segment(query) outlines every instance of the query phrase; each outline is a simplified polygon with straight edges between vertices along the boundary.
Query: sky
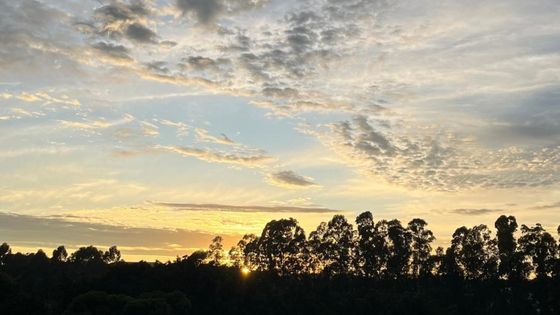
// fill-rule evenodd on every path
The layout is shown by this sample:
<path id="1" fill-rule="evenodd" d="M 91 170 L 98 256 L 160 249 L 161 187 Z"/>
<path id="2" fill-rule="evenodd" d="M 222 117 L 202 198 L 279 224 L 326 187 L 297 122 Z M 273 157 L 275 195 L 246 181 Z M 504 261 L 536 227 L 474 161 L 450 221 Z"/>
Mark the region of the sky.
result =
<path id="1" fill-rule="evenodd" d="M 117 244 L 126 260 L 166 260 L 207 246 L 214 235 L 222 235 L 228 247 L 246 233 L 259 233 L 268 220 L 295 217 L 308 233 L 337 213 L 352 221 L 362 211 L 372 211 L 375 220 L 398 218 L 405 224 L 414 217 L 424 218 L 437 237 L 436 244 L 446 246 L 455 228 L 483 223 L 491 226 L 500 214 L 512 214 L 523 224 L 541 223 L 553 233 L 560 222 L 560 4 L 557 0 L 433 1 L 421 0 L 0 0 L 0 239 L 19 251 L 51 250 L 62 243 L 70 249 L 92 244 L 102 248 Z"/>

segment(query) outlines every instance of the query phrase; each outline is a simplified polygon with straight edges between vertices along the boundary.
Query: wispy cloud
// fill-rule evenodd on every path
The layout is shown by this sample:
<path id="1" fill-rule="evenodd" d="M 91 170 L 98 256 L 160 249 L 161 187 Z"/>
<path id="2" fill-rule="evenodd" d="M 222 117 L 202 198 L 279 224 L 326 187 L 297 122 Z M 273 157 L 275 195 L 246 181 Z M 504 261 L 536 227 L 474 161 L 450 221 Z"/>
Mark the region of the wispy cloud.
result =
<path id="1" fill-rule="evenodd" d="M 188 135 L 188 131 L 189 129 L 188 125 L 182 122 L 177 122 L 165 119 L 161 119 L 163 120 L 155 120 L 162 125 L 169 127 L 175 128 L 178 136 L 181 137 Z"/>
<path id="2" fill-rule="evenodd" d="M 191 157 L 210 162 L 230 164 L 253 168 L 259 168 L 275 160 L 271 157 L 263 154 L 247 154 L 229 153 L 221 152 L 203 148 L 198 148 L 174 146 L 158 146 L 155 148 L 165 151 L 176 153 L 187 157 Z"/>
<path id="3" fill-rule="evenodd" d="M 312 187 L 316 185 L 311 178 L 299 175 L 292 171 L 286 170 L 288 171 L 281 171 L 268 174 L 267 179 L 270 184 L 277 186 L 287 188 L 307 188 Z"/>
<path id="4" fill-rule="evenodd" d="M 69 128 L 85 130 L 91 130 L 104 129 L 120 125 L 129 123 L 135 120 L 134 116 L 127 114 L 120 119 L 112 121 L 104 120 L 106 119 L 92 120 L 73 121 L 65 120 L 60 120 L 59 122 L 62 127 Z"/>
<path id="5" fill-rule="evenodd" d="M 208 233 L 178 229 L 141 228 L 95 223 L 77 222 L 75 217 L 69 216 L 34 216 L 0 212 L 0 229 L 3 233 L 3 240 L 9 241 L 12 246 L 18 246 L 30 244 L 42 248 L 47 251 L 60 245 L 64 245 L 71 248 L 93 244 L 105 248 L 117 244 L 125 256 L 130 255 L 153 255 L 163 257 L 171 257 L 185 255 L 189 249 L 206 248 L 210 241 L 215 235 Z M 222 235 L 228 244 L 233 244 L 239 235 Z M 78 218 L 82 220 L 88 218 Z"/>
<path id="6" fill-rule="evenodd" d="M 195 128 L 195 132 L 198 140 L 200 141 L 226 145 L 235 145 L 236 143 L 224 134 L 222 134 L 218 137 L 210 135 L 206 129 L 200 128 Z"/>
<path id="7" fill-rule="evenodd" d="M 277 206 L 248 206 L 232 205 L 210 204 L 173 203 L 160 202 L 154 202 L 153 205 L 171 208 L 184 211 L 203 211 L 207 210 L 227 212 L 260 212 L 283 213 L 333 213 L 340 212 L 340 210 L 318 207 L 303 207 L 279 205 Z"/>
<path id="8" fill-rule="evenodd" d="M 63 95 L 59 97 L 52 96 L 45 92 L 38 92 L 28 93 L 30 92 L 12 93 L 5 92 L 0 94 L 0 99 L 11 100 L 13 99 L 31 103 L 36 102 L 40 103 L 43 105 L 57 104 L 74 106 L 77 107 L 81 105 L 80 101 L 76 99 Z"/>
<path id="9" fill-rule="evenodd" d="M 555 202 L 557 203 L 546 204 L 533 207 L 531 209 L 541 210 L 556 209 L 560 208 L 560 202 Z"/>
<path id="10" fill-rule="evenodd" d="M 455 209 L 451 212 L 462 215 L 475 216 L 489 214 L 500 212 L 502 212 L 505 210 L 501 209 L 492 209 L 482 208 L 478 209 L 472 208 L 463 208 L 459 209 Z"/>

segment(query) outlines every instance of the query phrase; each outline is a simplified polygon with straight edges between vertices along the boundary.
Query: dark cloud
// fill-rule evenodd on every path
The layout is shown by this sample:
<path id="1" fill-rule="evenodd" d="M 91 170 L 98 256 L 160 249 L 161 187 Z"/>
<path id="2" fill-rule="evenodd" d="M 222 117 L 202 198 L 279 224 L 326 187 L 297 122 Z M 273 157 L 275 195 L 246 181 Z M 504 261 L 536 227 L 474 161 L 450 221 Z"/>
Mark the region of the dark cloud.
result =
<path id="1" fill-rule="evenodd" d="M 169 256 L 184 255 L 186 248 L 206 248 L 208 244 L 214 235 L 208 233 L 176 229 L 169 229 L 141 228 L 109 225 L 94 223 L 76 222 L 76 220 L 87 220 L 88 218 L 61 215 L 50 217 L 44 217 L 4 213 L 0 213 L 0 233 L 2 240 L 14 245 L 25 245 L 32 244 L 39 247 L 47 246 L 54 247 L 62 244 L 70 247 L 74 247 L 92 244 L 107 247 L 113 245 L 124 247 L 137 247 L 145 249 L 124 249 L 123 254 L 148 254 Z M 235 235 L 223 235 L 228 244 L 233 244 L 239 237 Z"/>
<path id="2" fill-rule="evenodd" d="M 92 45 L 93 48 L 107 56 L 118 60 L 125 61 L 130 61 L 133 59 L 129 55 L 129 49 L 122 45 L 115 44 L 107 42 L 99 42 Z"/>
<path id="3" fill-rule="evenodd" d="M 157 35 L 153 31 L 142 25 L 138 23 L 130 24 L 126 29 L 125 33 L 128 38 L 135 41 L 145 43 L 156 43 Z"/>
<path id="4" fill-rule="evenodd" d="M 326 208 L 314 207 L 303 207 L 281 206 L 240 206 L 232 205 L 210 204 L 173 203 L 167 203 L 164 202 L 160 203 L 153 203 L 153 204 L 185 211 L 202 211 L 207 210 L 229 212 L 256 212 L 279 213 L 335 213 L 341 211 Z"/>
<path id="5" fill-rule="evenodd" d="M 315 31 L 305 26 L 297 26 L 292 28 L 287 31 L 287 41 L 295 53 L 301 53 L 311 49 L 316 42 L 318 38 L 318 36 Z"/>
<path id="6" fill-rule="evenodd" d="M 299 95 L 298 91 L 295 89 L 287 87 L 283 88 L 277 87 L 266 87 L 262 89 L 262 91 L 263 95 L 274 98 L 290 99 L 295 98 Z"/>
<path id="7" fill-rule="evenodd" d="M 147 8 L 143 2 L 139 1 L 132 1 L 128 3 L 119 1 L 113 1 L 111 4 L 105 5 L 95 10 L 95 14 L 97 18 L 106 22 L 106 23 L 115 22 L 125 22 L 134 21 L 139 18 L 147 16 L 149 12 Z"/>
<path id="8" fill-rule="evenodd" d="M 296 187 L 308 187 L 317 185 L 310 179 L 299 175 L 292 171 L 282 171 L 270 174 L 269 174 L 268 178 L 271 183 L 277 185 L 281 186 Z"/>
<path id="9" fill-rule="evenodd" d="M 473 216 L 482 215 L 504 211 L 503 209 L 499 209 L 475 208 L 459 208 L 461 209 L 456 209 L 452 211 L 457 214 L 464 215 Z"/>
<path id="10" fill-rule="evenodd" d="M 204 25 L 208 25 L 216 21 L 222 14 L 234 14 L 241 11 L 262 7 L 269 0 L 176 0 L 176 5 L 178 9 L 183 15 L 188 16 L 194 19 L 199 23 Z"/>
<path id="11" fill-rule="evenodd" d="M 498 114 L 503 122 L 499 127 L 492 126 L 490 132 L 493 137 L 498 137 L 499 141 L 505 141 L 514 143 L 527 142 L 531 144 L 539 143 L 550 144 L 560 144 L 560 85 L 559 84 L 538 90 L 523 96 L 509 96 L 510 105 L 507 110 L 503 113 Z"/>
<path id="12" fill-rule="evenodd" d="M 203 72 L 211 74 L 219 74 L 223 75 L 230 71 L 231 65 L 231 60 L 224 58 L 219 58 L 215 59 L 201 56 L 191 56 L 184 58 L 183 57 L 180 65 L 184 70 L 191 71 Z"/>
<path id="13" fill-rule="evenodd" d="M 169 71 L 168 67 L 167 66 L 166 67 L 167 63 L 163 61 L 154 61 L 145 64 L 146 68 L 152 71 L 158 72 L 161 73 L 168 73 Z"/>
<path id="14" fill-rule="evenodd" d="M 75 83 L 74 75 L 80 72 L 78 63 L 75 59 L 76 48 L 79 44 L 74 35 L 70 16 L 66 13 L 42 2 L 31 0 L 23 0 L 19 1 L 0 1 L 0 41 L 1 45 L 0 54 L 0 76 L 13 80 L 25 82 L 28 89 L 35 84 L 40 85 L 47 80 L 50 86 L 55 83 L 67 82 L 71 76 Z"/>
<path id="15" fill-rule="evenodd" d="M 356 116 L 354 119 L 354 124 L 358 129 L 358 136 L 355 140 L 355 146 L 365 151 L 369 154 L 375 154 L 382 153 L 388 155 L 392 155 L 395 149 L 389 141 L 382 133 L 375 130 L 368 122 L 366 116 Z"/>
<path id="16" fill-rule="evenodd" d="M 535 207 L 534 207 L 530 209 L 541 210 L 556 209 L 560 208 L 560 202 L 555 202 L 557 203 L 548 204 Z"/>
<path id="17" fill-rule="evenodd" d="M 222 1 L 218 0 L 177 0 L 177 7 L 182 13 L 186 15 L 191 14 L 195 17 L 198 22 L 202 24 L 208 24 L 214 21 L 219 14 L 225 9 Z"/>
<path id="18" fill-rule="evenodd" d="M 139 1 L 114 1 L 109 4 L 104 5 L 94 11 L 94 23 L 81 22 L 81 25 L 90 25 L 98 35 L 115 39 L 123 37 L 137 43 L 142 43 L 157 44 L 157 34 L 147 26 L 148 19 L 150 15 L 150 10 L 145 2 Z"/>

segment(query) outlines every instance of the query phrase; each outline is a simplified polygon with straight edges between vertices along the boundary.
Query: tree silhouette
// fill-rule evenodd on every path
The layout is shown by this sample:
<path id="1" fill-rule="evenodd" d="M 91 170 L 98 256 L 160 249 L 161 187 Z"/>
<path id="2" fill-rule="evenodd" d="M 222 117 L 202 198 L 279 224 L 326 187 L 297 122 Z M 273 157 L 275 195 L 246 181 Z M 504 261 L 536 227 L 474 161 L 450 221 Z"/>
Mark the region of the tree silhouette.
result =
<path id="1" fill-rule="evenodd" d="M 517 230 L 518 226 L 515 217 L 502 215 L 496 220 L 495 225 L 497 232 L 497 240 L 499 255 L 499 267 L 498 276 L 508 279 L 525 279 L 528 275 L 530 271 L 530 265 L 525 260 L 522 254 L 517 249 L 517 243 L 514 234 Z"/>
<path id="2" fill-rule="evenodd" d="M 444 266 L 446 257 L 445 249 L 440 246 L 436 248 L 434 255 L 430 255 L 425 267 L 423 276 L 432 275 L 438 277 L 442 277 L 446 275 Z"/>
<path id="3" fill-rule="evenodd" d="M 412 242 L 412 236 L 410 232 L 401 225 L 400 221 L 395 219 L 388 222 L 388 228 L 387 233 L 389 241 L 389 250 L 390 254 L 387 263 L 387 273 L 390 278 L 398 278 L 408 274 L 410 258 L 412 254 L 411 244 Z"/>
<path id="4" fill-rule="evenodd" d="M 118 246 L 112 246 L 104 253 L 102 258 L 105 263 L 116 263 L 120 261 L 121 261 L 121 254 L 117 247 Z"/>
<path id="5" fill-rule="evenodd" d="M 412 260 L 411 262 L 412 268 L 411 272 L 413 277 L 417 277 L 421 275 L 426 275 L 430 274 L 433 267 L 433 262 L 430 261 L 430 256 L 432 249 L 431 244 L 435 239 L 435 238 L 431 230 L 426 229 L 427 223 L 423 219 L 415 218 L 408 223 L 408 229 L 410 232 L 412 239 Z"/>
<path id="6" fill-rule="evenodd" d="M 374 258 L 374 269 L 375 267 L 377 277 L 383 277 L 387 272 L 387 266 L 390 254 L 389 242 L 388 235 L 389 225 L 387 220 L 381 220 L 376 223 L 372 241 L 373 249 L 372 254 Z"/>
<path id="7" fill-rule="evenodd" d="M 70 257 L 70 261 L 77 263 L 99 263 L 103 262 L 103 252 L 99 250 L 93 246 L 86 247 L 82 247 L 73 253 L 72 253 Z"/>
<path id="8" fill-rule="evenodd" d="M 217 236 L 212 239 L 212 243 L 209 245 L 208 258 L 210 264 L 216 266 L 217 266 L 221 264 L 223 260 L 225 255 L 224 254 L 222 242 L 223 240 L 221 236 Z"/>
<path id="9" fill-rule="evenodd" d="M 463 226 L 456 229 L 452 236 L 451 245 L 447 249 L 444 257 L 440 267 L 440 274 L 445 275 L 451 277 L 463 277 L 463 268 L 461 262 L 461 254 L 463 247 L 464 240 L 469 231 L 467 227 Z"/>
<path id="10" fill-rule="evenodd" d="M 533 227 L 521 226 L 521 237 L 515 238 L 517 223 L 513 216 L 501 216 L 495 221 L 496 239 L 485 224 L 455 229 L 449 248 L 438 247 L 432 254 L 433 234 L 421 218 L 412 219 L 405 227 L 397 220 L 374 222 L 370 211 L 356 216 L 356 231 L 343 216 L 336 215 L 328 222 L 321 223 L 307 238 L 295 219 L 273 220 L 267 224 L 259 237 L 251 234 L 245 235 L 230 251 L 231 265 L 222 262 L 223 250 L 221 237 L 215 237 L 207 250 L 200 250 L 165 263 L 127 262 L 118 263 L 120 255 L 116 245 L 103 252 L 92 246 L 80 248 L 65 261 L 67 254 L 63 245 L 55 249 L 50 260 L 41 249 L 32 254 L 12 253 L 6 243 L 0 245 L 0 313 L 33 315 L 78 314 L 235 314 L 500 314 L 557 314 L 560 309 L 560 249 L 555 238 L 539 224 Z M 247 267 L 255 271 L 249 276 L 238 269 Z"/>
<path id="11" fill-rule="evenodd" d="M 556 253 L 552 269 L 552 276 L 555 278 L 560 278 L 560 238 L 556 249 Z M 557 232 L 560 237 L 560 226 L 560 224 L 557 229 Z"/>
<path id="12" fill-rule="evenodd" d="M 252 234 L 245 234 L 242 239 L 238 241 L 237 245 L 231 248 L 229 252 L 229 256 L 232 263 L 234 267 L 240 268 L 244 267 L 251 268 L 253 260 L 247 253 L 246 250 L 247 246 L 253 242 L 257 239 L 256 235 Z"/>
<path id="13" fill-rule="evenodd" d="M 325 266 L 324 261 L 325 257 L 323 257 L 324 247 L 327 246 L 323 244 L 323 240 L 327 229 L 327 222 L 321 222 L 316 229 L 309 234 L 309 238 L 307 244 L 308 249 L 306 250 L 310 253 L 309 258 L 309 271 L 313 273 L 319 273 L 323 271 Z"/>
<path id="14" fill-rule="evenodd" d="M 537 223 L 534 227 L 529 227 L 525 225 L 521 226 L 522 235 L 519 240 L 520 250 L 524 257 L 532 262 L 536 277 L 543 278 L 550 276 L 552 269 L 552 267 L 556 253 L 556 240 L 543 228 L 541 224 Z"/>
<path id="15" fill-rule="evenodd" d="M 198 250 L 189 255 L 184 256 L 184 260 L 180 260 L 183 262 L 187 265 L 191 267 L 197 267 L 201 265 L 208 257 L 208 252 L 204 250 Z"/>
<path id="16" fill-rule="evenodd" d="M 305 246 L 306 238 L 303 230 L 295 219 L 291 218 L 289 219 L 274 220 L 266 224 L 260 237 L 257 238 L 246 247 L 247 254 L 255 256 L 255 262 L 257 269 L 273 271 L 282 274 L 296 273 L 301 272 L 299 267 L 301 262 L 300 260 Z"/>
<path id="17" fill-rule="evenodd" d="M 60 246 L 53 250 L 52 256 L 52 260 L 55 261 L 60 262 L 64 262 L 67 260 L 68 256 L 68 255 L 67 251 L 65 247 L 61 245 L 62 246 Z"/>
<path id="18" fill-rule="evenodd" d="M 374 236 L 375 238 L 375 226 L 371 212 L 367 211 L 362 213 L 356 218 L 356 222 L 358 233 L 358 238 L 356 256 L 356 268 L 363 275 L 370 277 L 378 276 L 378 270 L 377 261 L 375 253 Z"/>
<path id="19" fill-rule="evenodd" d="M 464 276 L 468 279 L 489 279 L 497 275 L 498 261 L 497 253 L 498 254 L 496 241 L 491 237 L 491 233 L 486 225 L 477 225 L 470 229 L 468 229 L 462 240 L 462 247 L 459 255 L 459 259 L 464 269 Z"/>
<path id="20" fill-rule="evenodd" d="M 324 272 L 331 275 L 338 274 L 348 274 L 353 270 L 355 243 L 355 234 L 352 225 L 348 223 L 345 217 L 341 215 L 336 215 L 325 225 L 320 225 L 314 235 L 314 246 L 313 251 L 316 256 L 320 258 Z"/>
<path id="21" fill-rule="evenodd" d="M 3 262 L 3 260 L 6 255 L 11 254 L 11 250 L 9 245 L 5 242 L 0 245 L 0 266 Z"/>

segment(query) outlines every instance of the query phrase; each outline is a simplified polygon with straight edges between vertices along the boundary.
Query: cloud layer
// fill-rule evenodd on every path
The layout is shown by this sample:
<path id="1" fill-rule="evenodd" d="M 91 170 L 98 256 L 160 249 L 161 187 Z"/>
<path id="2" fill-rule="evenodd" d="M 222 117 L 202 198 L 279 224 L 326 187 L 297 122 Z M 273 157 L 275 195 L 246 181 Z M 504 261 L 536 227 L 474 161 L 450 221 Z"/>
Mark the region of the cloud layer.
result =
<path id="1" fill-rule="evenodd" d="M 407 216 L 441 208 L 452 218 L 484 218 L 508 204 L 518 204 L 518 214 L 537 213 L 552 222 L 556 210 L 560 180 L 560 29 L 558 0 L 435 1 L 423 0 L 322 0 L 300 1 L 262 0 L 123 0 L 89 1 L 20 0 L 0 2 L 0 191 L 0 210 L 38 214 L 83 211 L 114 217 L 122 210 L 125 219 L 136 213 L 129 206 L 151 200 L 182 200 L 189 216 L 176 224 L 190 226 L 215 220 L 221 224 L 212 228 L 242 229 L 250 219 L 252 231 L 276 213 L 308 214 L 321 221 L 333 208 L 375 209 L 385 216 L 397 213 Z M 226 204 L 294 205 L 293 200 L 318 208 L 240 207 Z M 135 227 L 142 227 L 164 219 L 144 212 Z M 172 219 L 182 205 L 160 205 Z"/>

